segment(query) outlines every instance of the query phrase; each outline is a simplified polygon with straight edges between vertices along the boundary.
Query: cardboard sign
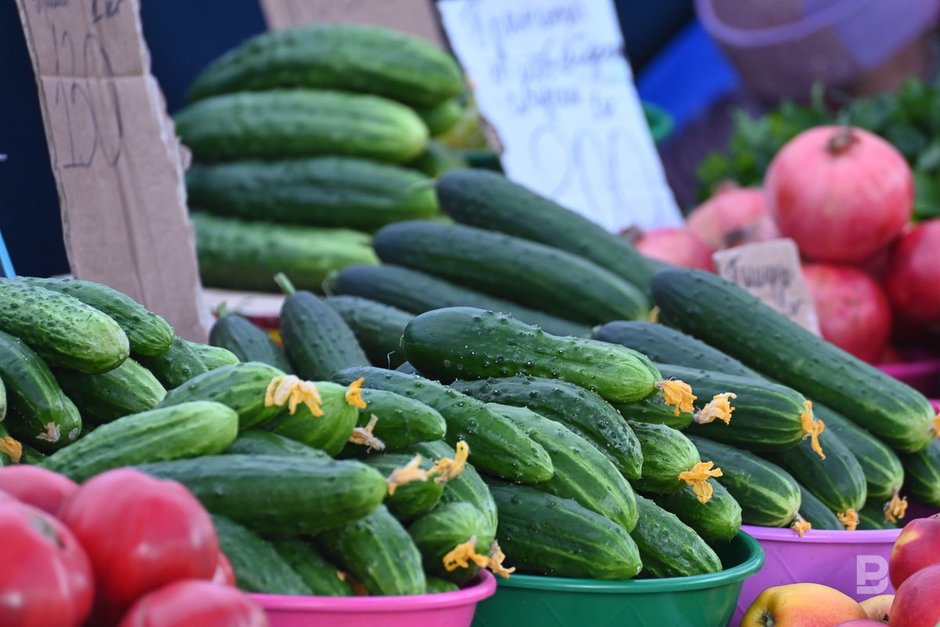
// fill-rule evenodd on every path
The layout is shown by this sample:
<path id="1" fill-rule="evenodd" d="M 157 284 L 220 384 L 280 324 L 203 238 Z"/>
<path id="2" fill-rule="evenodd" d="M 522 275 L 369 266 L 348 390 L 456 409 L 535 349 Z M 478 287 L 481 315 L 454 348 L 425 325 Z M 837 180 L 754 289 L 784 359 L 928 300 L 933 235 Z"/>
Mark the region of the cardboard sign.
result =
<path id="1" fill-rule="evenodd" d="M 443 39 L 433 6 L 434 0 L 261 0 L 261 4 L 269 30 L 277 30 L 317 22 L 349 22 L 381 26 L 412 34 L 439 45 L 443 45 Z"/>
<path id="2" fill-rule="evenodd" d="M 717 252 L 712 256 L 719 275 L 743 288 L 770 306 L 817 335 L 820 333 L 818 320 L 811 295 L 802 275 L 798 248 L 792 239 L 779 239 L 766 242 L 755 243 Z"/>
<path id="3" fill-rule="evenodd" d="M 187 219 L 181 150 L 160 89 L 150 71 L 150 57 L 142 36 L 138 0 L 16 0 L 36 75 L 50 155 L 59 193 L 66 250 L 75 277 L 102 282 L 125 293 L 166 318 L 184 338 L 205 340 L 210 317 L 202 302 L 191 227 Z"/>
<path id="4" fill-rule="evenodd" d="M 631 226 L 650 228 L 681 224 L 681 219 L 648 128 L 623 49 L 624 42 L 612 0 L 441 0 L 438 4 L 447 38 L 472 83 L 479 109 L 498 135 L 503 167 L 509 177 L 617 232 Z"/>

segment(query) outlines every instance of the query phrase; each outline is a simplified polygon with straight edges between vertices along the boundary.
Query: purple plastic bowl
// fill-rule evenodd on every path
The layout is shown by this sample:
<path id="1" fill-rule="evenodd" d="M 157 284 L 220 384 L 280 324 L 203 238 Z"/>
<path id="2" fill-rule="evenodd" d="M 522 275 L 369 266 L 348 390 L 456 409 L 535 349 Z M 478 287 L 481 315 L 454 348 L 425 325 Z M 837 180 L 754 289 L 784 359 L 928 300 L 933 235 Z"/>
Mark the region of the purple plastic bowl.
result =
<path id="1" fill-rule="evenodd" d="M 882 364 L 877 367 L 887 374 L 928 395 L 940 393 L 940 359 L 925 359 L 916 361 L 902 363 Z"/>
<path id="2" fill-rule="evenodd" d="M 249 596 L 264 609 L 272 627 L 415 627 L 470 627 L 478 603 L 494 594 L 496 590 L 495 578 L 488 572 L 483 571 L 478 582 L 459 591 L 411 596 L 361 597 L 288 596 L 281 595 L 253 594 Z"/>

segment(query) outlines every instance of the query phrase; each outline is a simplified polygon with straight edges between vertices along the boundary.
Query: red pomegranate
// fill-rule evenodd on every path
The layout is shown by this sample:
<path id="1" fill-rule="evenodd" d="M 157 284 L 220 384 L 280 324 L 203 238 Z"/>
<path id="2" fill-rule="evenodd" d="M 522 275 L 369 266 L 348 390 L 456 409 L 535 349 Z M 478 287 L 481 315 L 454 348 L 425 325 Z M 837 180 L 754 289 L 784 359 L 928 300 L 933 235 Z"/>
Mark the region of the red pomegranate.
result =
<path id="1" fill-rule="evenodd" d="M 893 251 L 888 266 L 886 281 L 887 291 L 891 302 L 899 314 L 907 320 L 923 323 L 940 322 L 940 218 L 924 222 L 907 232 L 900 240 Z"/>
<path id="2" fill-rule="evenodd" d="M 764 192 L 759 188 L 743 188 L 733 183 L 727 183 L 720 186 L 711 198 L 696 208 L 688 215 L 687 228 L 692 234 L 713 249 L 720 250 L 748 243 L 770 240 L 779 237 L 779 232 L 768 210 Z"/>
<path id="3" fill-rule="evenodd" d="M 687 229 L 680 227 L 665 227 L 648 231 L 642 235 L 635 245 L 641 253 L 651 258 L 681 267 L 709 270 L 713 270 L 712 254 L 713 250 L 690 233 Z"/>

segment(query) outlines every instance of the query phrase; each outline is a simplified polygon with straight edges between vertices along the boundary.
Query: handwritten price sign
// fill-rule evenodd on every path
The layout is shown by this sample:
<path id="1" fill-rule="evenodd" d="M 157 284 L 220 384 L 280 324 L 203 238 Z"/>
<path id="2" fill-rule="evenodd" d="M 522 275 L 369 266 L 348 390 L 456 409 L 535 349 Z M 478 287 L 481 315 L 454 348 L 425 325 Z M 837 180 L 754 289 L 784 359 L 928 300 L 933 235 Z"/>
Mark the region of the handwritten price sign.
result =
<path id="1" fill-rule="evenodd" d="M 502 165 L 510 177 L 581 213 L 615 232 L 634 225 L 646 228 L 678 224 L 682 221 L 668 186 L 633 84 L 631 71 L 623 53 L 623 40 L 611 0 L 548 0 L 441 0 L 438 5 L 449 41 L 472 82 L 480 110 L 499 135 L 503 148 Z"/>

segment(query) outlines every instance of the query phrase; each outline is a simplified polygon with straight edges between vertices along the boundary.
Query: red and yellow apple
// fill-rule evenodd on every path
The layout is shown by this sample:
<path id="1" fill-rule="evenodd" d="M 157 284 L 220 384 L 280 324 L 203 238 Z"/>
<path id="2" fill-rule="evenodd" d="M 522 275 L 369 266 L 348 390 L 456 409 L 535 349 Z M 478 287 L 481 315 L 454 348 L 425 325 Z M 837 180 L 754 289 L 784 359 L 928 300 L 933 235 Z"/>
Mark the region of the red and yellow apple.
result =
<path id="1" fill-rule="evenodd" d="M 890 610 L 894 599 L 894 594 L 885 594 L 866 599 L 860 602 L 861 607 L 864 609 L 869 619 L 886 623 L 890 614 Z"/>
<path id="2" fill-rule="evenodd" d="M 900 533 L 893 547 L 889 561 L 889 575 L 892 584 L 896 591 L 905 580 L 916 572 L 930 565 L 940 563 L 940 515 L 936 515 L 929 518 L 916 519 L 908 523 Z"/>
<path id="3" fill-rule="evenodd" d="M 839 591 L 822 585 L 809 583 L 801 583 L 768 588 L 761 593 L 748 610 L 741 623 L 741 627 L 833 627 L 854 619 L 867 619 L 866 613 L 856 601 Z"/>
<path id="4" fill-rule="evenodd" d="M 892 627 L 936 627 L 940 622 L 940 564 L 934 564 L 918 571 L 906 579 L 902 585 L 897 589 L 888 624 Z"/>

